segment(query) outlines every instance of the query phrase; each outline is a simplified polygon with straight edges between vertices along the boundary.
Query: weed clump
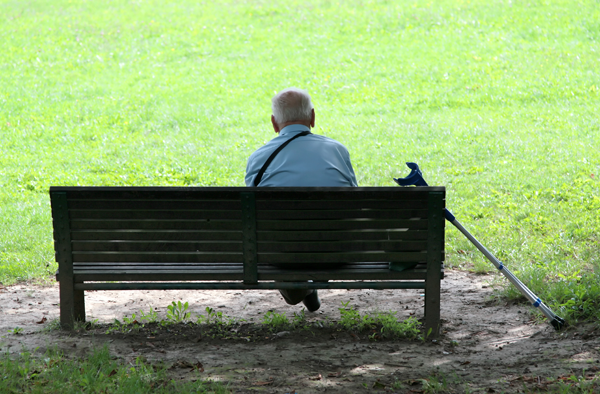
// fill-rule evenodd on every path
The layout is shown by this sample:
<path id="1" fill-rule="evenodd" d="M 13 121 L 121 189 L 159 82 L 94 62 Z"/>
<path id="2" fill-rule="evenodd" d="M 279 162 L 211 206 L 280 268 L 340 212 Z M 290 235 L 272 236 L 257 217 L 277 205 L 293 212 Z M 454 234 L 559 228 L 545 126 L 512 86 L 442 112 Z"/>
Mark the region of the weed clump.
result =
<path id="1" fill-rule="evenodd" d="M 349 302 L 342 302 L 342 307 L 338 308 L 341 314 L 341 318 L 339 325 L 343 330 L 362 332 L 367 331 L 371 332 L 369 338 L 375 340 L 385 338 L 398 338 L 415 339 L 420 338 L 421 333 L 419 328 L 421 324 L 417 319 L 410 317 L 403 321 L 399 321 L 395 312 L 378 312 L 373 316 L 366 313 L 362 315 L 354 307 L 349 306 Z"/>

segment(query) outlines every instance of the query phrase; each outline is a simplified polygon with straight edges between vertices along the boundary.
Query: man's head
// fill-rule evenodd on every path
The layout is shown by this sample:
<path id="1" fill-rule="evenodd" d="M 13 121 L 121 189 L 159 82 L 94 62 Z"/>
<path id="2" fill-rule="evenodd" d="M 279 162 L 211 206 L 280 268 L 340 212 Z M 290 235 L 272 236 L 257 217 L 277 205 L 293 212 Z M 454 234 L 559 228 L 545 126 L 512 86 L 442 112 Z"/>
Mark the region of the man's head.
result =
<path id="1" fill-rule="evenodd" d="M 271 119 L 276 134 L 285 127 L 292 124 L 301 124 L 310 127 L 314 127 L 315 117 L 314 108 L 309 95 L 307 91 L 296 88 L 288 88 L 281 91 L 274 96 L 272 100 L 272 115 Z"/>

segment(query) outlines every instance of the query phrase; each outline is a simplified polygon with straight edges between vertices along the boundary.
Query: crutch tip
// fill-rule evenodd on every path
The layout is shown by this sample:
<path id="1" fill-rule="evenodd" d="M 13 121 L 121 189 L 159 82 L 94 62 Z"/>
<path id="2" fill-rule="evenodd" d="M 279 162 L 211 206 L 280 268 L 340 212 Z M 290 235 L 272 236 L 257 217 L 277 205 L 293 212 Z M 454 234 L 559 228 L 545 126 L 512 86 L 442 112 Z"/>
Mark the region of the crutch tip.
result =
<path id="1" fill-rule="evenodd" d="M 551 325 L 556 329 L 554 330 L 558 331 L 567 326 L 567 324 L 565 320 L 560 317 L 556 316 L 555 316 L 551 322 Z"/>

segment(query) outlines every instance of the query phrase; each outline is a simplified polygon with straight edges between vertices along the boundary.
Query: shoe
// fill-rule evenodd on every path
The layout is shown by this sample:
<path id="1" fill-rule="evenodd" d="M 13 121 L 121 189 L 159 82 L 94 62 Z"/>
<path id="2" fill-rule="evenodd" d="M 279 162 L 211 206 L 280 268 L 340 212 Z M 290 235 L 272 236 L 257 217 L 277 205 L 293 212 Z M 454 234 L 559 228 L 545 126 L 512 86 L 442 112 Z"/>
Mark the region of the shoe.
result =
<path id="1" fill-rule="evenodd" d="M 302 301 L 305 306 L 309 312 L 313 312 L 317 311 L 320 307 L 321 303 L 317 290 L 314 290 L 314 291 L 305 297 Z"/>

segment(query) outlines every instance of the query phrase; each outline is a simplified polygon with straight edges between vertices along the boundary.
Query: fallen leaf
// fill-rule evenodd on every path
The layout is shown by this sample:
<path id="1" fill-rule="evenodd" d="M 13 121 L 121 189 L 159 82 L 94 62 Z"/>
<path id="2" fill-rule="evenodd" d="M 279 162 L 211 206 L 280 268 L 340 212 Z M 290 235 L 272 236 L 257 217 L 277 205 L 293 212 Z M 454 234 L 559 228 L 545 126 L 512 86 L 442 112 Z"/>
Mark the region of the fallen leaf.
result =
<path id="1" fill-rule="evenodd" d="M 340 371 L 336 372 L 334 372 L 328 373 L 327 377 L 340 377 L 342 374 L 342 372 Z"/>
<path id="2" fill-rule="evenodd" d="M 117 372 L 114 368 L 108 375 L 108 377 L 111 377 L 117 374 Z"/>
<path id="3" fill-rule="evenodd" d="M 47 319 L 44 315 L 40 321 L 36 322 L 36 324 L 44 324 L 47 320 Z"/>
<path id="4" fill-rule="evenodd" d="M 203 364 L 201 362 L 197 362 L 193 367 L 192 372 L 195 369 L 199 371 L 200 372 L 204 372 Z"/>
<path id="5" fill-rule="evenodd" d="M 313 380 L 314 381 L 318 380 L 322 380 L 322 376 L 323 375 L 319 374 L 318 375 L 313 377 L 309 377 L 309 380 Z"/>
<path id="6" fill-rule="evenodd" d="M 466 361 L 464 362 L 463 362 L 459 365 L 467 365 L 471 363 L 470 361 Z"/>

